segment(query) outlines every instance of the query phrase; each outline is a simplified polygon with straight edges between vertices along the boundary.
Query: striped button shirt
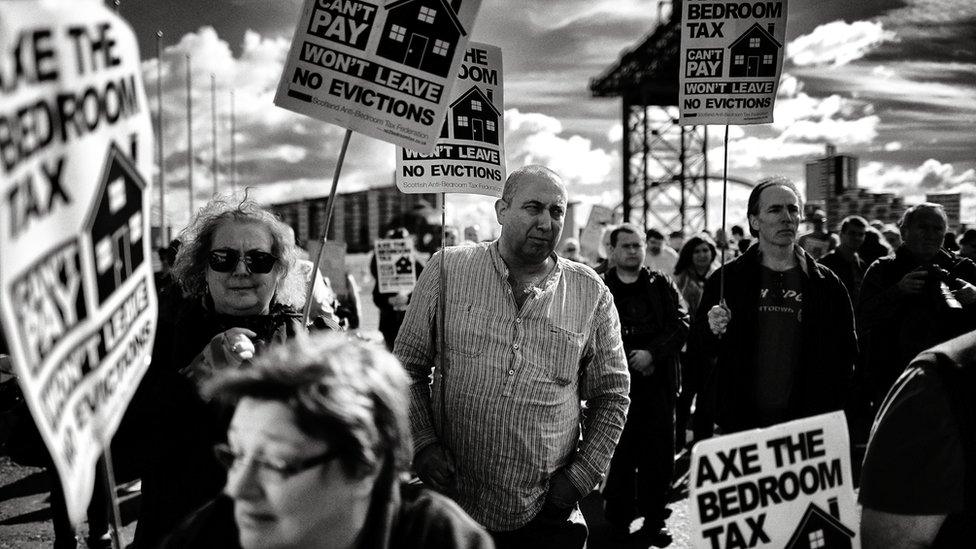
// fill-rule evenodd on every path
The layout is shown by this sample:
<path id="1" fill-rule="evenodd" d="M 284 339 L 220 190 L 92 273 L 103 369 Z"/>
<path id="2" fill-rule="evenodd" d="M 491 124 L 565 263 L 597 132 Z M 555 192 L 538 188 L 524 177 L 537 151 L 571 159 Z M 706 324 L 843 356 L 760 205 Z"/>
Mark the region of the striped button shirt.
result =
<path id="1" fill-rule="evenodd" d="M 416 452 L 437 441 L 453 456 L 457 469 L 456 493 L 450 494 L 473 517 L 490 530 L 509 531 L 525 525 L 542 509 L 551 475 L 562 467 L 580 494 L 586 494 L 602 479 L 622 430 L 629 402 L 629 376 L 620 335 L 620 324 L 610 291 L 589 267 L 554 256 L 556 268 L 519 310 L 508 282 L 508 270 L 495 243 L 449 248 L 446 253 L 446 376 L 437 365 L 436 319 L 442 253 L 435 255 L 419 279 L 395 345 L 395 353 L 412 377 L 410 419 Z"/>

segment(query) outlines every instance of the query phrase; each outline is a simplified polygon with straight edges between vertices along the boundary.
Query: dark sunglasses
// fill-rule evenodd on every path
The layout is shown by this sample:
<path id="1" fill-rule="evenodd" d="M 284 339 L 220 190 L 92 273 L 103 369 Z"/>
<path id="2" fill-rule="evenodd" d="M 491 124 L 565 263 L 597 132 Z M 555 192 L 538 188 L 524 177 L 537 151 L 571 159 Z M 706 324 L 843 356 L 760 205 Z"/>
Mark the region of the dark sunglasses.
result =
<path id="1" fill-rule="evenodd" d="M 210 251 L 209 258 L 209 266 L 213 271 L 224 273 L 234 271 L 241 260 L 242 256 L 238 250 L 223 248 Z M 245 266 L 249 273 L 258 274 L 265 274 L 271 272 L 278 260 L 278 258 L 269 253 L 258 250 L 249 250 L 243 254 L 243 259 Z"/>

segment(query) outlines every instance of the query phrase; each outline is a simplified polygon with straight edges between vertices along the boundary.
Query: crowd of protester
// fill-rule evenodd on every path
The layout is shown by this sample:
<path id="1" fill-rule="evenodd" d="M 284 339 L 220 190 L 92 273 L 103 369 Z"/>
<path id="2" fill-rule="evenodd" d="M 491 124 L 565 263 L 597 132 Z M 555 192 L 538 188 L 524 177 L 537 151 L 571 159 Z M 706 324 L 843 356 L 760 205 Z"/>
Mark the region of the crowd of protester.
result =
<path id="1" fill-rule="evenodd" d="M 453 233 L 442 250 L 414 266 L 419 278 L 413 293 L 373 293 L 386 348 L 347 330 L 358 324 L 298 248 L 290 228 L 250 199 L 215 198 L 160 255 L 163 268 L 156 277 L 160 315 L 151 363 L 130 405 L 116 441 L 119 459 L 137 463 L 143 491 L 133 547 L 533 547 L 583 548 L 589 533 L 578 502 L 600 486 L 613 538 L 664 547 L 673 541 L 667 526 L 676 452 L 698 440 L 837 410 L 846 410 L 854 448 L 866 446 L 860 493 L 864 547 L 957 547 L 976 534 L 976 263 L 976 230 L 951 238 L 942 206 L 926 203 L 910 207 L 896 227 L 854 216 L 830 221 L 819 209 L 806 218 L 811 230 L 801 234 L 804 207 L 794 183 L 780 177 L 760 181 L 748 198 L 746 227 L 689 235 L 624 224 L 607 228 L 602 239 L 605 253 L 588 267 L 577 238 L 562 239 L 568 195 L 560 175 L 542 166 L 526 166 L 511 173 L 495 209 L 502 233 L 495 241 L 476 243 Z M 95 512 L 90 546 L 107 543 L 105 517 Z M 302 312 L 309 286 L 315 303 L 307 319 Z M 62 518 L 59 547 L 73 547 Z M 390 237 L 409 237 L 407 230 L 391 226 Z"/>

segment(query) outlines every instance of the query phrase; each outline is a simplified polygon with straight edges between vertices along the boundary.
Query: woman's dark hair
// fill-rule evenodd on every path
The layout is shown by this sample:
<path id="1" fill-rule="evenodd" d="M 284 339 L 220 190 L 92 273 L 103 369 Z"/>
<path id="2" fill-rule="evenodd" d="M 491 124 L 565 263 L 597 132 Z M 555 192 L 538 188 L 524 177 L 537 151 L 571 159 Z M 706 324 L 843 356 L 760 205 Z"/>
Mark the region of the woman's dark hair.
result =
<path id="1" fill-rule="evenodd" d="M 701 244 L 707 244 L 710 250 L 711 256 L 711 261 L 714 261 L 717 254 L 716 246 L 711 237 L 704 233 L 700 233 L 693 236 L 686 241 L 680 250 L 678 259 L 675 265 L 674 274 L 680 274 L 685 271 L 693 268 L 693 257 L 695 249 Z"/>
<path id="2" fill-rule="evenodd" d="M 355 479 L 379 472 L 386 465 L 394 472 L 405 471 L 409 465 L 412 447 L 408 415 L 408 377 L 395 357 L 379 345 L 330 332 L 320 332 L 306 337 L 298 337 L 284 344 L 272 347 L 254 359 L 250 367 L 222 371 L 205 386 L 204 393 L 222 402 L 233 406 L 246 397 L 281 402 L 293 412 L 297 428 L 310 437 L 322 440 L 338 451 L 338 458 L 345 472 Z"/>

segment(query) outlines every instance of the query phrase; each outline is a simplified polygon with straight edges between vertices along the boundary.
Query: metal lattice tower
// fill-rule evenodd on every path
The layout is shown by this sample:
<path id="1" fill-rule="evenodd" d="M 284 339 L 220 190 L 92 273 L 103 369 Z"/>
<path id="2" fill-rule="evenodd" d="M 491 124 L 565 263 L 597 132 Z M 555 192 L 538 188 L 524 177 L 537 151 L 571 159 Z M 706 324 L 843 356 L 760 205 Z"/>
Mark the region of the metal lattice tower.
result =
<path id="1" fill-rule="evenodd" d="M 695 126 L 683 127 L 677 124 L 678 75 L 680 42 L 680 2 L 675 0 L 671 15 L 666 22 L 659 17 L 660 24 L 635 47 L 623 53 L 619 61 L 590 82 L 590 89 L 594 97 L 622 97 L 623 153 L 623 212 L 625 220 L 666 230 L 682 229 L 687 233 L 707 229 L 707 193 L 708 187 L 707 128 Z"/>

